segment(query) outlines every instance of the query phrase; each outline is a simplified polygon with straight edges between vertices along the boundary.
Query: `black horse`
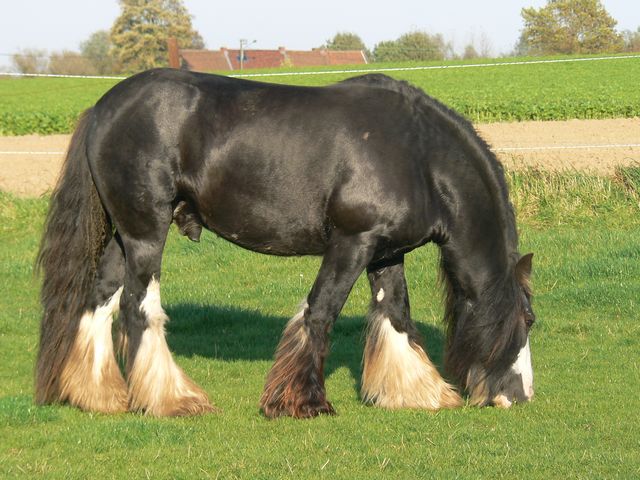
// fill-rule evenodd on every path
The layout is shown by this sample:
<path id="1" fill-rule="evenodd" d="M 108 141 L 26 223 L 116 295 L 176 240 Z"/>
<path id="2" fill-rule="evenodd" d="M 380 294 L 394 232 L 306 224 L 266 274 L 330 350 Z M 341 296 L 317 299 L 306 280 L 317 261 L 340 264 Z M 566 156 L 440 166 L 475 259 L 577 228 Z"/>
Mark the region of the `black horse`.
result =
<path id="1" fill-rule="evenodd" d="M 155 416 L 197 414 L 212 410 L 207 395 L 174 363 L 163 334 L 167 316 L 160 304 L 161 257 L 170 225 L 174 221 L 185 236 L 197 241 L 203 227 L 244 248 L 272 255 L 323 255 L 322 266 L 303 307 L 285 328 L 260 403 L 265 416 L 309 417 L 334 411 L 325 394 L 323 367 L 328 348 L 328 334 L 358 276 L 366 269 L 372 292 L 362 380 L 362 400 L 387 408 L 422 408 L 432 410 L 462 405 L 460 394 L 443 380 L 426 355 L 412 320 L 403 268 L 403 254 L 432 241 L 441 247 L 441 270 L 446 292 L 447 349 L 446 363 L 452 376 L 469 392 L 471 404 L 509 406 L 514 401 L 528 401 L 533 393 L 528 333 L 533 321 L 528 283 L 532 257 L 518 255 L 515 220 L 501 165 L 466 120 L 414 87 L 381 75 L 367 75 L 322 88 L 276 85 L 163 69 L 144 72 L 119 83 L 83 115 L 72 139 L 63 172 L 53 195 L 37 262 L 44 275 L 41 298 L 44 310 L 36 372 L 36 400 L 39 404 L 63 401 L 93 412 L 143 411 Z M 120 346 L 125 357 L 125 377 L 118 368 L 111 333 L 113 315 L 119 311 L 121 322 Z"/>

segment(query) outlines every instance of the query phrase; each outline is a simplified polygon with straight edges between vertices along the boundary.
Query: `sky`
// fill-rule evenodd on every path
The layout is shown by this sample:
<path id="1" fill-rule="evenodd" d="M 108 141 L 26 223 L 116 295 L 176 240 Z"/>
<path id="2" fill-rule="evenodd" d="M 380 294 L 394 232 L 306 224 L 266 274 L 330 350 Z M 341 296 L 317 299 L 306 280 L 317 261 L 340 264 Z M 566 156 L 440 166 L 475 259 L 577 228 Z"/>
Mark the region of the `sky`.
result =
<path id="1" fill-rule="evenodd" d="M 282 46 L 292 50 L 305 50 L 320 46 L 339 32 L 348 31 L 358 34 L 370 49 L 380 41 L 396 39 L 404 33 L 415 30 L 442 34 L 446 41 L 452 42 L 456 52 L 461 53 L 467 43 L 475 43 L 477 48 L 483 39 L 495 56 L 513 51 L 522 27 L 521 9 L 525 7 L 539 8 L 547 4 L 546 0 L 471 0 L 449 1 L 415 0 L 365 1 L 327 0 L 311 3 L 298 0 L 228 0 L 219 2 L 212 0 L 182 0 L 193 17 L 193 24 L 203 37 L 207 48 L 238 47 L 240 39 L 255 40 L 251 48 L 272 49 Z M 79 44 L 96 31 L 110 28 L 120 11 L 119 1 L 115 0 L 4 0 L 0 16 L 0 68 L 10 65 L 10 54 L 26 48 L 44 49 L 48 51 L 79 50 Z M 618 22 L 617 30 L 636 30 L 640 25 L 640 0 L 600 0 L 607 10 Z"/>

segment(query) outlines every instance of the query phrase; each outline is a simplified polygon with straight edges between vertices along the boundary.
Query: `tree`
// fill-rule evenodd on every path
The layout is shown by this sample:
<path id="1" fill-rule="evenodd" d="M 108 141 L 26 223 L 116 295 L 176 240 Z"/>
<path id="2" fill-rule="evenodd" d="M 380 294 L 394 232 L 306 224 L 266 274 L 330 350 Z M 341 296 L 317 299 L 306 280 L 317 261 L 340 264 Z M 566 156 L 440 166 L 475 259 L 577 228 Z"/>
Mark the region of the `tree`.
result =
<path id="1" fill-rule="evenodd" d="M 493 56 L 493 46 L 491 41 L 487 34 L 483 30 L 479 36 L 478 42 L 479 54 L 481 58 L 488 58 Z"/>
<path id="2" fill-rule="evenodd" d="M 520 57 L 528 55 L 532 50 L 528 43 L 528 42 L 523 33 L 522 32 L 520 36 L 514 47 L 514 50 L 508 55 L 515 57 Z"/>
<path id="3" fill-rule="evenodd" d="M 200 49 L 204 47 L 204 43 L 199 33 L 192 27 L 191 18 L 181 0 L 120 0 L 122 11 L 121 15 L 117 18 L 111 30 L 112 54 L 123 70 L 128 72 L 144 70 L 149 68 L 168 65 L 168 56 L 167 39 L 175 36 L 181 48 L 191 48 Z"/>
<path id="4" fill-rule="evenodd" d="M 326 41 L 324 48 L 331 50 L 366 50 L 365 44 L 357 34 L 349 32 L 339 32 L 331 39 Z"/>
<path id="5" fill-rule="evenodd" d="M 475 48 L 473 44 L 468 44 L 465 48 L 463 53 L 462 58 L 466 60 L 471 59 L 475 59 L 480 57 L 480 55 Z"/>
<path id="6" fill-rule="evenodd" d="M 17 71 L 28 74 L 44 73 L 47 71 L 48 63 L 48 57 L 47 52 L 43 50 L 26 49 L 12 56 L 12 62 Z"/>
<path id="7" fill-rule="evenodd" d="M 51 74 L 73 75 L 95 75 L 98 73 L 96 69 L 88 59 L 75 52 L 66 50 L 61 52 L 55 52 L 50 55 L 48 69 Z"/>
<path id="8" fill-rule="evenodd" d="M 116 70 L 115 63 L 110 53 L 112 47 L 109 32 L 105 30 L 95 32 L 85 41 L 80 44 L 81 52 L 82 56 L 86 58 L 93 66 L 96 72 L 102 75 L 112 73 Z"/>
<path id="9" fill-rule="evenodd" d="M 524 8 L 521 12 L 524 23 L 519 47 L 526 46 L 528 54 L 561 54 L 619 52 L 622 48 L 623 44 L 621 35 L 616 32 L 615 27 L 617 23 L 608 13 L 599 0 L 549 0 L 547 5 L 537 10 L 533 8 Z"/>
<path id="10" fill-rule="evenodd" d="M 623 31 L 622 33 L 624 44 L 624 51 L 629 52 L 640 52 L 640 26 L 635 32 L 628 30 Z"/>
<path id="11" fill-rule="evenodd" d="M 339 32 L 331 39 L 326 41 L 326 43 L 320 48 L 325 48 L 329 50 L 336 50 L 340 51 L 349 50 L 358 50 L 363 52 L 368 59 L 372 57 L 371 53 L 367 48 L 361 38 L 357 34 L 349 32 Z"/>
<path id="12" fill-rule="evenodd" d="M 394 41 L 384 41 L 377 44 L 374 49 L 373 55 L 376 61 L 383 62 L 421 60 L 441 60 L 451 53 L 451 46 L 445 42 L 441 34 L 431 35 L 425 32 L 419 31 L 415 31 L 404 34 Z"/>
<path id="13" fill-rule="evenodd" d="M 486 58 L 492 57 L 493 50 L 491 41 L 485 32 L 483 30 L 478 37 L 472 33 L 469 43 L 465 47 L 462 56 L 463 59 Z"/>

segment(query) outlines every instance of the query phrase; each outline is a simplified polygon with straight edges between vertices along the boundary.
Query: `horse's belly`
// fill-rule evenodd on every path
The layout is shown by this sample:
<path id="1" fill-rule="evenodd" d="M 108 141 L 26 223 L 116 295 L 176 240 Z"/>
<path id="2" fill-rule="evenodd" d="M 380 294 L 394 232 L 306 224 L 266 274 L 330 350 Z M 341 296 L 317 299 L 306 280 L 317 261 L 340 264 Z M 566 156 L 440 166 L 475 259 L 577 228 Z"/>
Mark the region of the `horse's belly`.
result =
<path id="1" fill-rule="evenodd" d="M 283 215 L 283 211 L 265 211 L 264 205 L 259 215 L 253 212 L 232 212 L 228 208 L 221 211 L 201 212 L 205 227 L 231 242 L 249 250 L 267 254 L 287 256 L 300 255 L 319 255 L 323 253 L 326 247 L 327 239 L 323 225 L 308 216 Z"/>

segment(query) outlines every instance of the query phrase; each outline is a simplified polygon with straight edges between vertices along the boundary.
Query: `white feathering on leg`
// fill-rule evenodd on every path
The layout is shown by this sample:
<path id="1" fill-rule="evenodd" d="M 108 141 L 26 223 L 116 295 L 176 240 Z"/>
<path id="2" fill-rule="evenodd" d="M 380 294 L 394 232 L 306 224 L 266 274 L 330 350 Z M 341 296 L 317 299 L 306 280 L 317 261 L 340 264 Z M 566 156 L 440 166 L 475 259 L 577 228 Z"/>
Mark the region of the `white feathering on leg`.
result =
<path id="1" fill-rule="evenodd" d="M 156 416 L 197 414 L 212 410 L 205 392 L 191 380 L 186 375 L 173 359 L 166 342 L 164 324 L 169 320 L 160 303 L 160 284 L 153 278 L 148 286 L 146 295 L 139 307 L 146 317 L 148 326 L 144 331 L 129 374 L 130 394 L 130 409 Z"/>
<path id="2" fill-rule="evenodd" d="M 126 397 L 126 385 L 115 360 L 112 333 L 113 315 L 118 312 L 120 297 L 123 290 L 121 286 L 105 303 L 99 306 L 93 311 L 86 311 L 80 321 L 76 338 L 65 367 L 61 375 L 61 398 L 85 410 L 109 413 L 125 411 L 127 406 Z"/>
<path id="3" fill-rule="evenodd" d="M 388 409 L 409 408 L 419 408 L 433 410 L 458 406 L 462 404 L 460 396 L 442 378 L 422 348 L 409 340 L 407 333 L 396 331 L 389 318 L 376 313 L 371 320 L 373 329 L 378 330 L 369 333 L 365 350 L 362 396 L 365 401 Z"/>

